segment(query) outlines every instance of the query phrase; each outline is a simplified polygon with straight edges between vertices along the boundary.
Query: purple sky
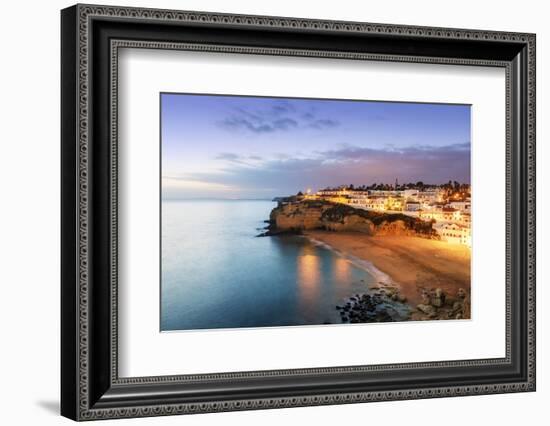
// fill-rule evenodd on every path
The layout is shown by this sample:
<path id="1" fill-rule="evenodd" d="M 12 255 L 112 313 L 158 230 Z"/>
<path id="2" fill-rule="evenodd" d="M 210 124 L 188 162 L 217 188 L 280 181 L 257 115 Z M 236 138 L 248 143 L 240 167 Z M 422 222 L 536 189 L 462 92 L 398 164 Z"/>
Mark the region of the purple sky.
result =
<path id="1" fill-rule="evenodd" d="M 269 199 L 275 196 L 289 195 L 308 188 L 313 190 L 345 184 L 363 185 L 376 182 L 393 183 L 396 178 L 401 182 L 443 183 L 452 180 L 470 183 L 470 105 L 456 105 L 355 101 L 205 95 L 161 94 L 162 170 L 163 199 L 208 198 L 254 198 Z"/>

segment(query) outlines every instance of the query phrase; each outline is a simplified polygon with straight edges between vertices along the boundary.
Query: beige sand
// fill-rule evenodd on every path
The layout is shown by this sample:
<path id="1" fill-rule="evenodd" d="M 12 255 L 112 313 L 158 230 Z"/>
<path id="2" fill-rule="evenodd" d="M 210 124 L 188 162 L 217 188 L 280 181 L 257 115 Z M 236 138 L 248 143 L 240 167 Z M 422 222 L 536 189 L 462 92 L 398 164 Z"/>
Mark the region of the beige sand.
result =
<path id="1" fill-rule="evenodd" d="M 470 289 L 470 264 L 471 254 L 468 248 L 461 245 L 415 237 L 389 236 L 369 236 L 358 233 L 330 232 L 322 231 L 308 231 L 306 235 L 325 243 L 342 252 L 371 262 L 380 270 L 388 275 L 401 286 L 401 294 L 407 297 L 410 304 L 414 306 L 419 303 L 422 289 L 442 288 L 447 295 L 455 296 L 459 288 Z"/>

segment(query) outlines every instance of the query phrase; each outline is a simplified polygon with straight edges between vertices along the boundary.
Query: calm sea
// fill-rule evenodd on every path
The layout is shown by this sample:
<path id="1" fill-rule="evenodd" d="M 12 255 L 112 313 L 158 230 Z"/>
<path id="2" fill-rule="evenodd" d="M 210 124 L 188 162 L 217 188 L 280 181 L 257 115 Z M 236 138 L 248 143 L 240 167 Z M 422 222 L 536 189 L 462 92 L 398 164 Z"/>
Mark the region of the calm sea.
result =
<path id="1" fill-rule="evenodd" d="M 275 203 L 269 201 L 225 200 L 162 201 L 161 331 L 177 330 L 325 324 L 341 322 L 335 306 L 354 294 L 366 291 L 368 285 L 374 281 L 373 276 L 330 249 L 313 243 L 304 237 L 296 236 L 256 237 L 262 230 Z"/>

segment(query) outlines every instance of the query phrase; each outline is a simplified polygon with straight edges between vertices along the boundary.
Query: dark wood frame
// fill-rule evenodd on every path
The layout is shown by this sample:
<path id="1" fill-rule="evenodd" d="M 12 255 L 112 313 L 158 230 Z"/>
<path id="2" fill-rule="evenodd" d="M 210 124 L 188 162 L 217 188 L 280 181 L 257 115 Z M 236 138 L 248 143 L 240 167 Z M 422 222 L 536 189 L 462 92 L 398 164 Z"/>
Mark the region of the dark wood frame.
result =
<path id="1" fill-rule="evenodd" d="M 535 391 L 535 35 L 528 34 L 344 22 L 81 5 L 76 5 L 61 12 L 62 183 L 61 384 L 61 414 L 79 420 L 298 406 L 525 391 Z M 117 183 L 116 120 L 117 50 L 121 47 L 209 50 L 259 54 L 328 57 L 355 60 L 382 60 L 505 67 L 507 77 L 507 160 L 506 169 L 507 195 L 507 327 L 506 358 L 471 360 L 374 366 L 351 366 L 314 369 L 212 374 L 208 375 L 119 378 L 117 363 Z"/>

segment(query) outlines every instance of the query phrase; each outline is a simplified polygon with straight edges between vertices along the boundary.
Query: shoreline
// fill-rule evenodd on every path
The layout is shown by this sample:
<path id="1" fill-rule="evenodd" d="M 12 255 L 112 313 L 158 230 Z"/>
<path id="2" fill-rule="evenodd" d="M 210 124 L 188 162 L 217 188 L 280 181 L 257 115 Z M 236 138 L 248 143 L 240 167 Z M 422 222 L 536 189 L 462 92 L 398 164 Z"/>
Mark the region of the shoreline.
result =
<path id="1" fill-rule="evenodd" d="M 303 234 L 303 237 L 306 238 L 315 245 L 322 247 L 330 251 L 335 253 L 345 259 L 358 268 L 363 270 L 370 274 L 375 280 L 377 284 L 380 284 L 398 286 L 398 283 L 394 282 L 390 276 L 379 269 L 370 261 L 342 251 L 330 245 L 307 234 Z"/>
<path id="2" fill-rule="evenodd" d="M 379 276 L 388 277 L 380 283 L 398 287 L 400 291 L 407 299 L 412 308 L 423 303 L 423 293 L 442 289 L 446 295 L 455 296 L 461 289 L 470 294 L 470 263 L 471 257 L 469 249 L 463 246 L 455 245 L 440 241 L 410 236 L 371 236 L 364 234 L 352 232 L 308 231 L 302 234 L 315 244 L 321 244 L 334 251 L 351 261 L 357 260 L 356 266 L 361 267 L 374 276 L 377 281 Z"/>

